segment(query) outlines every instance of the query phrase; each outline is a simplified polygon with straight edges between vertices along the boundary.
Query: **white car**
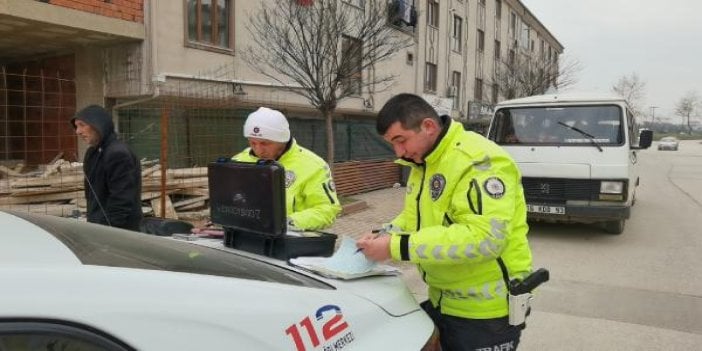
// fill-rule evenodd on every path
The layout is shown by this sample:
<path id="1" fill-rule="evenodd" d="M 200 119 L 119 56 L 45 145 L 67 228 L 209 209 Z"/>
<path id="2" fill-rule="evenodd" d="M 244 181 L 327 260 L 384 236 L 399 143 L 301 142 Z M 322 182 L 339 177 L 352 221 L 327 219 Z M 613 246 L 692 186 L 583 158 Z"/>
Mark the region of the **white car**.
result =
<path id="1" fill-rule="evenodd" d="M 432 322 L 421 309 L 398 276 L 374 277 L 350 281 L 324 279 L 289 266 L 284 262 L 223 247 L 208 247 L 183 241 L 137 233 L 56 217 L 13 212 L 0 212 L 1 235 L 0 258 L 0 350 L 343 350 L 387 350 L 390 345 L 397 350 L 439 350 L 438 337 Z"/>
<path id="2" fill-rule="evenodd" d="M 658 150 L 668 150 L 677 151 L 679 146 L 679 141 L 677 138 L 673 137 L 665 137 L 661 138 L 658 144 Z"/>

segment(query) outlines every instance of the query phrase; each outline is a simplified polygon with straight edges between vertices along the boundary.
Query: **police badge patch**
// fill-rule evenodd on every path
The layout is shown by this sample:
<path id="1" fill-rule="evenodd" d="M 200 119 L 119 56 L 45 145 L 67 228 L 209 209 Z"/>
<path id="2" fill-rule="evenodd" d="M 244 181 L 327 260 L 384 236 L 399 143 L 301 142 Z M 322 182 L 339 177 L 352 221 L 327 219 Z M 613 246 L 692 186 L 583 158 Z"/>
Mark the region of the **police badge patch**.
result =
<path id="1" fill-rule="evenodd" d="M 436 201 L 441 195 L 446 185 L 446 181 L 445 177 L 441 174 L 434 174 L 430 179 L 430 186 L 431 196 L 432 200 Z"/>
<path id="2" fill-rule="evenodd" d="M 499 199 L 504 195 L 505 191 L 505 186 L 503 182 L 499 178 L 495 177 L 491 177 L 484 182 L 483 187 L 489 196 L 495 199 Z"/>
<path id="3" fill-rule="evenodd" d="M 290 171 L 286 171 L 285 174 L 285 187 L 288 188 L 293 184 L 296 179 L 296 176 L 294 172 Z"/>

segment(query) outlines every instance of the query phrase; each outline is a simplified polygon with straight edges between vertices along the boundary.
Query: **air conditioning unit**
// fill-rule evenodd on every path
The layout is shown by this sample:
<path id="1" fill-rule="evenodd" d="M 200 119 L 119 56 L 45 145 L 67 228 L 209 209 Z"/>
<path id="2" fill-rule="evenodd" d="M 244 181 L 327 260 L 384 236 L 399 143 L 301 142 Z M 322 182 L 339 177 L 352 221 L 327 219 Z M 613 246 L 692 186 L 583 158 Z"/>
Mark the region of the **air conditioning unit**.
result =
<path id="1" fill-rule="evenodd" d="M 448 87 L 447 94 L 448 97 L 456 97 L 458 93 L 458 87 L 453 85 Z"/>

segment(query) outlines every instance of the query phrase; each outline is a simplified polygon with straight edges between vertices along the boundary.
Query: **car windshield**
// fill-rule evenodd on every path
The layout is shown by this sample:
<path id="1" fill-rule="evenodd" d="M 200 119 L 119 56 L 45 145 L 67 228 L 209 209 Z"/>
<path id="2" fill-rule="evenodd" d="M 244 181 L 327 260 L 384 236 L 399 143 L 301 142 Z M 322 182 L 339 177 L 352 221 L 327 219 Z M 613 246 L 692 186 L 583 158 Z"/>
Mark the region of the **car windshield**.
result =
<path id="1" fill-rule="evenodd" d="M 677 139 L 672 137 L 665 137 L 661 139 L 661 141 L 668 142 L 673 142 L 677 141 Z"/>
<path id="2" fill-rule="evenodd" d="M 23 218 L 41 227 L 58 239 L 72 251 L 83 264 L 105 266 L 193 273 L 274 282 L 292 285 L 326 288 L 331 288 L 329 285 L 293 271 L 247 257 L 224 251 L 160 237 L 102 226 L 54 216 L 39 216 L 21 212 L 13 212 L 13 215 Z"/>
<path id="3" fill-rule="evenodd" d="M 500 108 L 495 114 L 489 133 L 491 139 L 502 145 L 513 144 L 578 146 L 589 144 L 599 147 L 623 145 L 622 111 L 620 107 L 615 105 L 589 105 L 587 106 L 527 107 L 511 108 Z"/>

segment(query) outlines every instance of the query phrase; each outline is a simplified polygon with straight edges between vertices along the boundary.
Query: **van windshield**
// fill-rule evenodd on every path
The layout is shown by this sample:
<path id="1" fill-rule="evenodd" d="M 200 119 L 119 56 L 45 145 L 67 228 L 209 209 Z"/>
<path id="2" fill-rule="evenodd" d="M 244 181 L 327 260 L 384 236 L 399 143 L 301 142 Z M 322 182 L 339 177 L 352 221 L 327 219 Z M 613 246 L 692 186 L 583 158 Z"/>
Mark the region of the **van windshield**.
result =
<path id="1" fill-rule="evenodd" d="M 589 105 L 587 106 L 566 106 L 501 108 L 496 111 L 489 133 L 490 139 L 501 145 L 519 144 L 540 145 L 593 145 L 597 147 L 620 145 L 624 142 L 622 111 L 618 105 Z"/>

